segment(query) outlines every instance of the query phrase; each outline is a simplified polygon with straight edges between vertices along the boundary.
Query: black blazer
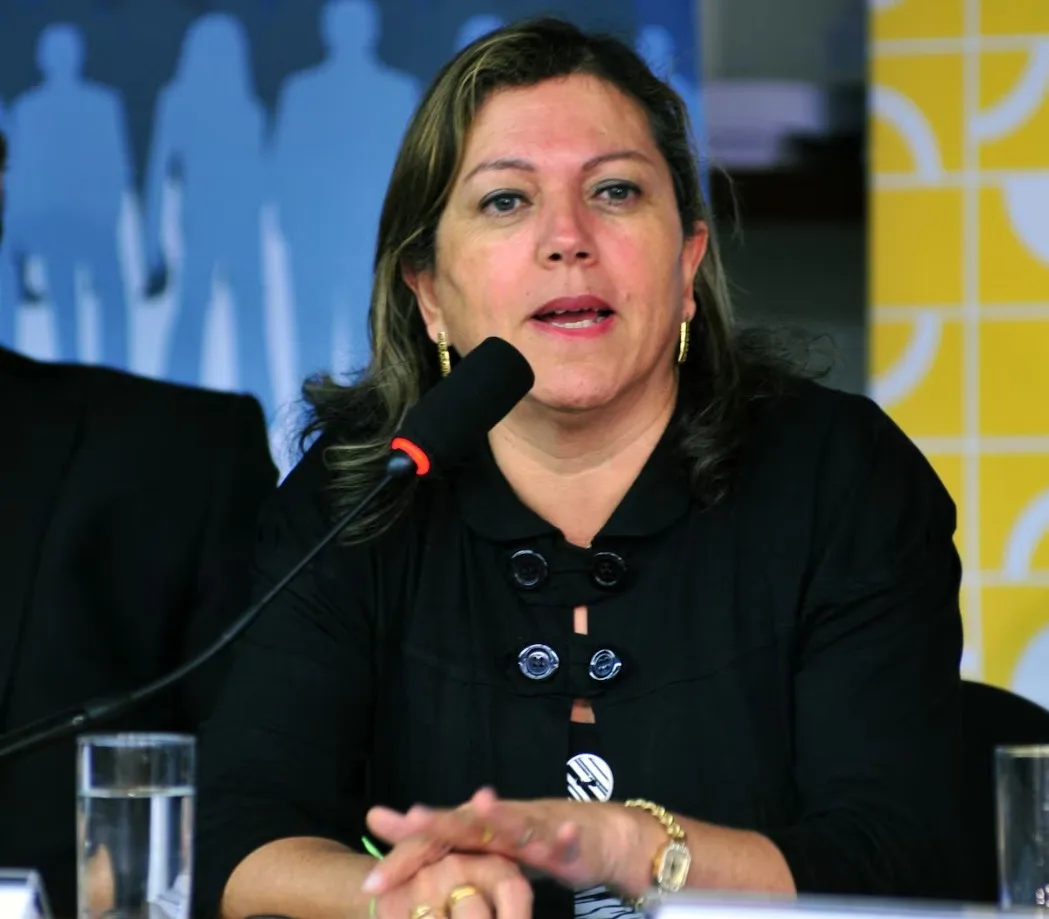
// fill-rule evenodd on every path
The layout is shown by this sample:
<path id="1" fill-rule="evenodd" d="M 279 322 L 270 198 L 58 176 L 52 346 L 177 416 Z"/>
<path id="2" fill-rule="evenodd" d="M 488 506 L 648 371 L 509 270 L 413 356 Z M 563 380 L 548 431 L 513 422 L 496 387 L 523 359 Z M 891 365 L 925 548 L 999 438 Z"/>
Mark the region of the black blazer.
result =
<path id="1" fill-rule="evenodd" d="M 329 547 L 277 598 L 237 645 L 230 677 L 202 736 L 194 888 L 200 917 L 214 915 L 227 879 L 244 856 L 276 838 L 320 835 L 359 849 L 370 804 L 455 806 L 486 784 L 511 798 L 567 797 L 570 755 L 584 751 L 604 758 L 599 780 L 613 800 L 645 797 L 685 816 L 766 833 L 782 851 L 800 892 L 938 897 L 956 894 L 960 846 L 960 564 L 953 542 L 955 506 L 922 454 L 871 400 L 800 383 L 781 398 L 753 404 L 753 423 L 726 500 L 708 507 L 695 496 L 669 430 L 590 548 L 569 545 L 555 527 L 521 503 L 486 448 L 460 469 L 420 482 L 408 509 L 385 534 L 363 545 Z M 331 480 L 323 448 L 342 435 L 333 431 L 314 444 L 261 515 L 256 591 L 266 591 L 331 526 Z M 535 916 L 572 916 L 574 907 L 562 893 L 537 883 Z M 596 717 L 592 737 L 582 739 L 570 720 L 574 698 L 589 698 Z M 575 634 L 572 610 L 589 606 L 588 634 Z M 622 665 L 602 675 L 596 661 Z"/>
<path id="2" fill-rule="evenodd" d="M 253 398 L 186 388 L 97 367 L 37 363 L 0 348 L 0 391 L 4 408 L 0 444 L 0 730 L 7 731 L 99 695 L 129 689 L 165 672 L 211 642 L 248 602 L 247 571 L 258 510 L 277 484 L 261 410 Z M 71 917 L 75 908 L 74 740 L 0 764 L 0 867 L 33 867 L 41 870 L 55 913 Z M 209 709 L 226 662 L 221 660 L 135 711 L 99 728 L 192 731 Z"/>

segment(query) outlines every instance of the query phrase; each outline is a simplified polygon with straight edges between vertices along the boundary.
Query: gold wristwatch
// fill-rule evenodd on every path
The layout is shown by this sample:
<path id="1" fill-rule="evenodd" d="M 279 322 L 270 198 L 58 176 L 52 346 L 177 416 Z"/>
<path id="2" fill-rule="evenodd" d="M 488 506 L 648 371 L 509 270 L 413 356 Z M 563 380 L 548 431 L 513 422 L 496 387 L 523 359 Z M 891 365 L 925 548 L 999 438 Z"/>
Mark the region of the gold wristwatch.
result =
<path id="1" fill-rule="evenodd" d="M 668 840 L 655 854 L 652 864 L 652 880 L 660 895 L 679 892 L 686 884 L 691 864 L 691 854 L 686 842 L 686 834 L 673 815 L 663 807 L 652 802 L 640 799 L 630 799 L 625 802 L 625 806 L 639 808 L 647 812 L 657 819 L 667 832 Z M 637 911 L 647 904 L 647 899 L 643 896 L 624 902 Z"/>

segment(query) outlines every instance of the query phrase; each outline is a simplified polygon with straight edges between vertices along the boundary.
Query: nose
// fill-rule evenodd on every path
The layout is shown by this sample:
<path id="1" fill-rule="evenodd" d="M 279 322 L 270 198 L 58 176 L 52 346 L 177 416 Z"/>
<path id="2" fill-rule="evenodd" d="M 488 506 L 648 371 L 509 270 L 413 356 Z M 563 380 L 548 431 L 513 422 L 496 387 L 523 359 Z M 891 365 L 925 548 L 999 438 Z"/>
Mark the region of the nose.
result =
<path id="1" fill-rule="evenodd" d="M 562 263 L 581 264 L 592 262 L 596 259 L 595 241 L 588 224 L 588 215 L 584 205 L 574 202 L 565 202 L 557 205 L 549 205 L 540 238 L 538 252 L 540 262 L 548 267 Z"/>

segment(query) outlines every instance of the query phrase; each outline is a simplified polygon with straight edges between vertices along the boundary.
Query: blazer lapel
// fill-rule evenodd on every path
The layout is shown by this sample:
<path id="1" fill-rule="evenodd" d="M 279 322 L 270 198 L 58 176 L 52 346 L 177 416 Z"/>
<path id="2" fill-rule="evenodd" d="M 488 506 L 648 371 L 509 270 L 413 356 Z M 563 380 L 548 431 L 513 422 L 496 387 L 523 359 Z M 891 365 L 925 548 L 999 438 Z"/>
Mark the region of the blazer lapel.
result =
<path id="1" fill-rule="evenodd" d="M 2 713 L 19 641 L 22 621 L 30 605 L 32 589 L 44 537 L 77 437 L 83 410 L 82 399 L 75 385 L 63 388 L 57 385 L 66 375 L 66 368 L 36 363 L 0 350 L 0 401 L 3 436 L 0 445 L 0 709 Z"/>

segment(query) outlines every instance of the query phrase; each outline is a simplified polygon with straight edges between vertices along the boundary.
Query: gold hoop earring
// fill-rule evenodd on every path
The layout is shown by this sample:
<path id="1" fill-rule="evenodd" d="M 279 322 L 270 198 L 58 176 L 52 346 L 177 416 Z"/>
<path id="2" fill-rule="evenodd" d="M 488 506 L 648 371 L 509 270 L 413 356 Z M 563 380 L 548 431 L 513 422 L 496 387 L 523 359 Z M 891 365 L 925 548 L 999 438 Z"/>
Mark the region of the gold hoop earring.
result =
<path id="1" fill-rule="evenodd" d="M 686 320 L 681 323 L 679 331 L 679 347 L 677 357 L 677 364 L 685 364 L 688 355 L 690 339 L 690 321 Z"/>
<path id="2" fill-rule="evenodd" d="M 450 352 L 446 336 L 444 332 L 439 332 L 437 338 L 437 348 L 439 360 L 440 372 L 442 377 L 447 377 L 451 371 L 451 367 Z"/>

